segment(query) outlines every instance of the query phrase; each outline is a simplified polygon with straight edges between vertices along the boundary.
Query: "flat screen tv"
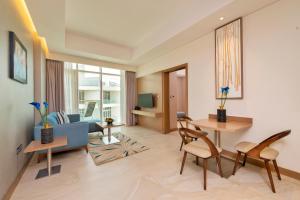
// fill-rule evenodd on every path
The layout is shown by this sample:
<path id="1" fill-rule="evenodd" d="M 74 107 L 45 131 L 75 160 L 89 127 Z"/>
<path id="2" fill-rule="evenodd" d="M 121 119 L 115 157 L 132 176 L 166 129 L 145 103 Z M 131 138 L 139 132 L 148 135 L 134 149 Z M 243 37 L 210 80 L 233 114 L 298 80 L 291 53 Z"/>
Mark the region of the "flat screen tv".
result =
<path id="1" fill-rule="evenodd" d="M 141 107 L 148 108 L 152 108 L 154 107 L 153 94 L 151 93 L 147 93 L 143 94 L 139 94 L 138 97 L 138 106 Z"/>

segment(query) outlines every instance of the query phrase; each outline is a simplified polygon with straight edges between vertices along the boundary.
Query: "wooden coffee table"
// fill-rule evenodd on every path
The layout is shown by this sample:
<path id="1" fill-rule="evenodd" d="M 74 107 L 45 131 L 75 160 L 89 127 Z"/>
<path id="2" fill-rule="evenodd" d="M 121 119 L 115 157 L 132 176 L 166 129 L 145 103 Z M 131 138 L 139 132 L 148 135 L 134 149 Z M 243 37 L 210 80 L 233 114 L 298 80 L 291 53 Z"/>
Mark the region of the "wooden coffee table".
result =
<path id="1" fill-rule="evenodd" d="M 41 178 L 46 176 L 50 176 L 54 174 L 60 173 L 61 165 L 51 166 L 52 164 L 52 150 L 53 148 L 66 146 L 68 144 L 67 140 L 67 136 L 62 136 L 58 137 L 55 137 L 53 142 L 48 144 L 41 144 L 41 141 L 39 140 L 35 140 L 33 141 L 25 148 L 24 153 L 28 153 L 37 151 L 46 150 L 47 150 L 47 168 L 39 170 L 38 175 L 37 173 L 36 179 Z"/>
<path id="2" fill-rule="evenodd" d="M 105 145 L 112 144 L 120 142 L 118 139 L 111 135 L 111 128 L 116 127 L 124 126 L 126 124 L 122 123 L 114 123 L 109 125 L 106 123 L 96 123 L 100 126 L 104 128 L 107 128 L 108 130 L 108 135 L 103 137 L 102 136 L 102 140 Z"/>

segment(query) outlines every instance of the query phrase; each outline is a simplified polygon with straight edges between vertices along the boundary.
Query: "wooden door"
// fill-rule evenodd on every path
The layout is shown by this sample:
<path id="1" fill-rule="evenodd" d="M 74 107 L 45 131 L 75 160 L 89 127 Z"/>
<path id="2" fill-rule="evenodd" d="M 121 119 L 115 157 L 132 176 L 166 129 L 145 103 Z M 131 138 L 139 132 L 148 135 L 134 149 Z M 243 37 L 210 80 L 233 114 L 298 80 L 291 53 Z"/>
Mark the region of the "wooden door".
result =
<path id="1" fill-rule="evenodd" d="M 169 112 L 170 124 L 170 128 L 171 130 L 177 128 L 177 121 L 176 117 L 177 107 L 177 80 L 176 71 L 169 73 Z"/>
<path id="2" fill-rule="evenodd" d="M 177 129 L 177 119 L 176 112 L 180 111 L 185 112 L 188 116 L 188 64 L 186 63 L 169 69 L 163 72 L 163 114 L 163 127 L 164 133 L 168 133 Z M 178 87 L 182 89 L 181 91 L 177 91 Z M 182 96 L 178 99 L 174 97 Z M 181 103 L 183 105 L 177 105 Z M 178 78 L 181 79 L 182 80 L 178 80 Z M 177 85 L 180 84 L 180 87 Z"/>

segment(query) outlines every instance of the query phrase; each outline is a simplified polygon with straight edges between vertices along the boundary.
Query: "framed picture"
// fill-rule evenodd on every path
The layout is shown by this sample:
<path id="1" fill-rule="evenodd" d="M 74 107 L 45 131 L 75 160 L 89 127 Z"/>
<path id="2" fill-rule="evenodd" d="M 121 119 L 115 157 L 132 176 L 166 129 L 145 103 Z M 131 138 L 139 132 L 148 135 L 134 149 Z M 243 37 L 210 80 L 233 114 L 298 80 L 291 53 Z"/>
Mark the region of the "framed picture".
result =
<path id="1" fill-rule="evenodd" d="M 216 89 L 215 87 L 216 95 L 216 99 L 221 98 L 221 87 L 229 87 L 228 99 L 243 99 L 243 71 L 242 48 L 242 18 L 239 18 L 224 25 L 220 27 L 215 30 L 215 73 Z"/>
<path id="2" fill-rule="evenodd" d="M 27 84 L 27 51 L 25 47 L 17 37 L 14 32 L 9 32 L 9 72 L 10 78 L 11 78 L 21 83 L 26 84 Z"/>

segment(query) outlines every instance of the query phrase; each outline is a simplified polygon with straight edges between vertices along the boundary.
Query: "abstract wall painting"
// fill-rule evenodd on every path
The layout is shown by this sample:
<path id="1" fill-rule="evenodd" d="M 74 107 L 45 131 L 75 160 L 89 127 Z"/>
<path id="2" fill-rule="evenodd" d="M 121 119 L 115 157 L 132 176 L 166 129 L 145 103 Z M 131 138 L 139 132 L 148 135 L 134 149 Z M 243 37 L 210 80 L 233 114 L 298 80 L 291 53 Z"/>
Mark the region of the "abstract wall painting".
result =
<path id="1" fill-rule="evenodd" d="M 27 51 L 25 47 L 17 37 L 14 32 L 9 31 L 9 66 L 10 78 L 11 78 L 21 83 L 26 84 L 27 84 Z"/>
<path id="2" fill-rule="evenodd" d="M 220 27 L 215 30 L 215 65 L 216 95 L 216 99 L 221 98 L 221 87 L 229 87 L 228 99 L 243 99 L 243 78 L 242 45 L 242 20 L 243 19 L 239 18 Z"/>

